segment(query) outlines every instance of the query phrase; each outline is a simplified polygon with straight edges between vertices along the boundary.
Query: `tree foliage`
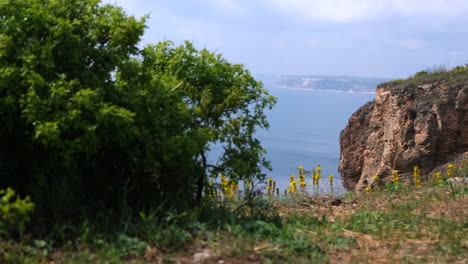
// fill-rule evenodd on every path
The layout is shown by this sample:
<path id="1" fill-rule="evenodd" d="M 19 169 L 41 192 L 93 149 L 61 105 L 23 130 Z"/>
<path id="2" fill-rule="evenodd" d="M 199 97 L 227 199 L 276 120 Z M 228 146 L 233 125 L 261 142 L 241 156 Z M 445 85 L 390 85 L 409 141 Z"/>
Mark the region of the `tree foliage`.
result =
<path id="1" fill-rule="evenodd" d="M 0 133 L 0 188 L 11 186 L 21 193 L 31 195 L 38 207 L 57 214 L 72 215 L 77 212 L 76 207 L 95 210 L 100 208 L 119 209 L 123 205 L 141 209 L 164 203 L 170 207 L 183 208 L 198 203 L 208 177 L 222 172 L 238 180 L 255 177 L 263 178 L 262 168 L 270 166 L 263 156 L 264 151 L 255 135 L 257 129 L 269 127 L 263 110 L 273 107 L 275 100 L 242 65 L 229 63 L 220 55 L 204 50 L 197 50 L 188 42 L 176 48 L 170 41 L 139 48 L 138 44 L 145 28 L 145 17 L 138 19 L 126 15 L 121 8 L 91 0 L 8 0 L 0 2 Z M 207 164 L 206 154 L 215 143 L 224 149 L 217 164 Z"/>

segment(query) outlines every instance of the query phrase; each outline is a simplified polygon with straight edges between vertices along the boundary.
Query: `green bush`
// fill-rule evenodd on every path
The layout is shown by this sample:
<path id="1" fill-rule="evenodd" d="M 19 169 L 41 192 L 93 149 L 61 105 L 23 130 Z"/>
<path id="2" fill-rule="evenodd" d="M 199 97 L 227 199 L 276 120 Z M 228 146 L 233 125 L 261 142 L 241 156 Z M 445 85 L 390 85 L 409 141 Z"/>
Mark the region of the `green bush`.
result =
<path id="1" fill-rule="evenodd" d="M 93 218 L 96 214 L 109 215 L 112 220 L 126 211 L 135 217 L 135 212 L 145 211 L 157 205 L 182 210 L 201 203 L 203 190 L 211 176 L 221 172 L 237 181 L 248 177 L 260 179 L 264 177 L 263 168 L 270 168 L 259 141 L 254 136 L 259 128 L 269 127 L 263 110 L 273 107 L 275 100 L 242 65 L 228 63 L 221 55 L 204 50 L 197 50 L 188 42 L 176 48 L 170 41 L 139 48 L 138 44 L 144 32 L 146 16 L 139 19 L 126 15 L 121 8 L 94 0 L 7 0 L 0 2 L 0 133 L 0 188 L 12 187 L 20 193 L 28 193 L 38 205 L 36 220 L 46 227 L 63 220 Z M 224 151 L 216 164 L 208 164 L 206 155 L 214 143 L 222 145 Z"/>
<path id="2" fill-rule="evenodd" d="M 17 231 L 21 234 L 24 232 L 26 223 L 30 221 L 30 214 L 34 209 L 34 203 L 31 202 L 30 197 L 23 199 L 16 195 L 14 189 L 9 188 L 5 190 L 0 190 L 0 233 L 5 235 Z"/>
<path id="3" fill-rule="evenodd" d="M 416 79 L 417 77 L 421 77 L 429 74 L 428 73 L 427 71 L 419 71 L 421 72 L 417 72 L 415 75 Z"/>

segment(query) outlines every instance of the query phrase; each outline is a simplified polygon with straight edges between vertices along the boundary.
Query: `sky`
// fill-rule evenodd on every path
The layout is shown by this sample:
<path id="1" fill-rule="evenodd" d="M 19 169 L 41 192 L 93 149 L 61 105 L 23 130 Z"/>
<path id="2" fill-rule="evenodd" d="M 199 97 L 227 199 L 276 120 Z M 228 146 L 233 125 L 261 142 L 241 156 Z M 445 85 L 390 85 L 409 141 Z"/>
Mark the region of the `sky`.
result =
<path id="1" fill-rule="evenodd" d="M 468 0 L 463 0 L 105 0 L 105 2 L 122 6 L 127 14 L 139 17 L 149 13 L 148 27 L 142 41 L 143 45 L 169 40 L 178 45 L 187 39 L 200 49 L 204 48 L 221 54 L 230 62 L 244 64 L 253 74 L 284 75 L 337 75 L 392 78 L 403 78 L 408 77 L 421 70 L 443 66 L 448 68 L 468 64 Z"/>

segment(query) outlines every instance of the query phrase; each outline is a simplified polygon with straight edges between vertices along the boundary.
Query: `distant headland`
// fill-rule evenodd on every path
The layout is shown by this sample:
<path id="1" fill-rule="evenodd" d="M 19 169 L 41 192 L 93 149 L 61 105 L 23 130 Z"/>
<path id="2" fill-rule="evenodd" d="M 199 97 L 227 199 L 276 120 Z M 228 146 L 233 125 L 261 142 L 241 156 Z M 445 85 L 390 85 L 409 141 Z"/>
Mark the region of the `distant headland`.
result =
<path id="1" fill-rule="evenodd" d="M 374 94 L 377 86 L 381 83 L 391 80 L 391 78 L 360 77 L 350 76 L 331 76 L 309 75 L 288 75 L 282 76 L 274 83 L 274 87 L 293 89 L 320 91 L 335 92 L 358 93 Z"/>

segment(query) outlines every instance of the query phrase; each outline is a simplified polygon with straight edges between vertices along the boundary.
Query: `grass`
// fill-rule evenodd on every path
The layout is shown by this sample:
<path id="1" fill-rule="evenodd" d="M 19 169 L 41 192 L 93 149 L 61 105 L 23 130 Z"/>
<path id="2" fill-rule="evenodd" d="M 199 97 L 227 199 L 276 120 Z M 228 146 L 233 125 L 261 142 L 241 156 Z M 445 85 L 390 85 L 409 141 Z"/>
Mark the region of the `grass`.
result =
<path id="1" fill-rule="evenodd" d="M 100 234 L 89 223 L 77 228 L 79 236 L 58 241 L 48 238 L 31 237 L 27 233 L 20 239 L 0 237 L 0 263 L 236 263 L 465 263 L 468 258 L 467 182 L 452 184 L 442 176 L 442 180 L 426 185 L 422 188 L 390 184 L 383 188 L 372 190 L 371 194 L 349 193 L 341 197 L 328 198 L 303 195 L 298 195 L 268 199 L 260 198 L 248 206 L 238 207 L 236 203 L 211 204 L 185 213 L 161 212 L 142 214 L 125 225 L 117 234 Z M 468 167 L 465 163 L 451 176 L 466 178 Z"/>
<path id="2" fill-rule="evenodd" d="M 423 71 L 421 71 L 410 77 L 406 79 L 399 79 L 393 80 L 383 84 L 384 85 L 388 85 L 395 86 L 397 85 L 402 86 L 409 86 L 414 85 L 427 84 L 444 81 L 453 86 L 461 84 L 467 80 L 468 68 L 468 64 L 464 66 L 458 66 L 451 69 L 448 69 L 443 66 L 429 68 Z"/>

